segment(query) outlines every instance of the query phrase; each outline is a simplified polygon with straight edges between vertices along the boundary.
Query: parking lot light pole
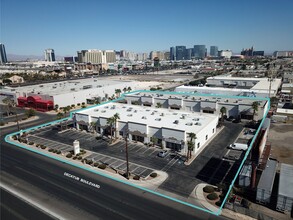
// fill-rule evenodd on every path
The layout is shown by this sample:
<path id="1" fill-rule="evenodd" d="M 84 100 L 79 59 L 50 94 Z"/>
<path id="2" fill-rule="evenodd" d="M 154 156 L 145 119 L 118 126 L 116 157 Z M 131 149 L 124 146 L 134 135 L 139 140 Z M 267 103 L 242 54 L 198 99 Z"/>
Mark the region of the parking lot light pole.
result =
<path id="1" fill-rule="evenodd" d="M 126 178 L 129 179 L 129 166 L 128 151 L 128 132 L 130 131 L 126 130 L 125 133 L 125 145 L 126 159 L 126 166 L 127 164 L 126 171 Z"/>

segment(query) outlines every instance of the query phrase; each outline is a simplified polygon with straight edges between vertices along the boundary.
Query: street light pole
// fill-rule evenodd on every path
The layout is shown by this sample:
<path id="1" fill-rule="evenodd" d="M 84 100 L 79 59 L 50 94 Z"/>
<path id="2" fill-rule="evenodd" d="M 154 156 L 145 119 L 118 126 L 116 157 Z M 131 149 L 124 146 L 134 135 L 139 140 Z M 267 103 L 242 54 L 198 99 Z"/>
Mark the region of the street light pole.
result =
<path id="1" fill-rule="evenodd" d="M 129 165 L 128 150 L 128 132 L 130 131 L 126 130 L 125 133 L 125 145 L 126 159 L 126 166 L 127 164 L 126 171 L 126 178 L 129 179 Z"/>

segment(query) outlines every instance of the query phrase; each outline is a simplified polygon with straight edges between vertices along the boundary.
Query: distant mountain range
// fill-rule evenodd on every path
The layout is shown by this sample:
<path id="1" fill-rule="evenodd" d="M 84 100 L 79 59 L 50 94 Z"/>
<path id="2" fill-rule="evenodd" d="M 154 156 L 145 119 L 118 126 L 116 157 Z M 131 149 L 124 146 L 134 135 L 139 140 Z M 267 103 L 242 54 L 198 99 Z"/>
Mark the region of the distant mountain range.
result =
<path id="1" fill-rule="evenodd" d="M 11 54 L 7 54 L 7 57 L 8 61 L 19 61 L 36 60 L 44 60 L 44 56 L 30 55 L 23 55 Z M 62 56 L 57 56 L 55 57 L 57 61 L 59 60 L 63 60 L 64 57 Z"/>

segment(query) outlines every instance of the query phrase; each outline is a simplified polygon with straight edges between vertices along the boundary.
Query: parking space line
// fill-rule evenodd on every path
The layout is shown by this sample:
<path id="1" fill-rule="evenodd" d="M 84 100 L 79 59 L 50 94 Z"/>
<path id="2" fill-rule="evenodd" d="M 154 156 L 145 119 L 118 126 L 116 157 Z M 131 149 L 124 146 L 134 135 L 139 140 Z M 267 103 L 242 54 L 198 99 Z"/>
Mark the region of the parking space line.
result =
<path id="1" fill-rule="evenodd" d="M 151 156 L 155 151 L 157 154 L 157 149 L 154 148 L 153 151 L 147 156 Z"/>
<path id="2" fill-rule="evenodd" d="M 139 146 L 139 150 L 138 148 L 135 152 L 139 152 L 142 148 L 143 149 L 145 148 L 143 146 Z"/>

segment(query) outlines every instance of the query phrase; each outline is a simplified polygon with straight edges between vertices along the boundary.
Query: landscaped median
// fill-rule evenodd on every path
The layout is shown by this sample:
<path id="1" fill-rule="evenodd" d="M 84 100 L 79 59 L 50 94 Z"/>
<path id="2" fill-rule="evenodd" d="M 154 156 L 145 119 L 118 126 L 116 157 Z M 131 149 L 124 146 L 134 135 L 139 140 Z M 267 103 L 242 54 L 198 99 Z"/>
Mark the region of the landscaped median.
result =
<path id="1" fill-rule="evenodd" d="M 59 150 L 51 148 L 45 145 L 33 142 L 27 140 L 27 134 L 24 132 L 21 136 L 15 135 L 9 136 L 10 140 L 11 141 L 18 145 L 20 144 L 26 148 L 29 148 L 35 151 L 41 152 L 41 154 L 49 155 L 54 158 L 57 157 L 62 160 L 66 160 L 76 164 L 81 165 L 84 167 L 96 170 L 99 172 L 102 172 L 112 176 L 112 177 L 127 181 L 136 185 L 154 190 L 157 188 L 167 179 L 168 175 L 166 172 L 160 171 L 154 171 L 149 175 L 147 177 L 143 178 L 137 175 L 134 175 L 130 173 L 128 178 L 125 178 L 126 174 L 125 172 L 115 169 L 103 163 L 95 162 L 86 158 L 88 156 L 92 153 L 81 148 L 80 153 L 74 155 L 73 150 L 68 152 L 63 152 Z"/>

